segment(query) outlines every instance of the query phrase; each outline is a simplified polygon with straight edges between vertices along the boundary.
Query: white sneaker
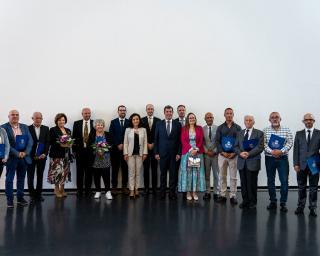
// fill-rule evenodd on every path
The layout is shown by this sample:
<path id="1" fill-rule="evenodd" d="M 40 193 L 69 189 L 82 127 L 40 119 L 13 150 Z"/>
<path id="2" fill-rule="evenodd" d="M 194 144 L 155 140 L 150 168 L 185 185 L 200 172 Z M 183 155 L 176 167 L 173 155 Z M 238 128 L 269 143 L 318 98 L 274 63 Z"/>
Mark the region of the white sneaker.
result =
<path id="1" fill-rule="evenodd" d="M 113 199 L 112 195 L 110 191 L 107 191 L 106 195 L 105 195 L 107 200 L 112 200 Z"/>
<path id="2" fill-rule="evenodd" d="M 100 199 L 101 195 L 101 192 L 96 192 L 94 198 L 95 199 Z"/>

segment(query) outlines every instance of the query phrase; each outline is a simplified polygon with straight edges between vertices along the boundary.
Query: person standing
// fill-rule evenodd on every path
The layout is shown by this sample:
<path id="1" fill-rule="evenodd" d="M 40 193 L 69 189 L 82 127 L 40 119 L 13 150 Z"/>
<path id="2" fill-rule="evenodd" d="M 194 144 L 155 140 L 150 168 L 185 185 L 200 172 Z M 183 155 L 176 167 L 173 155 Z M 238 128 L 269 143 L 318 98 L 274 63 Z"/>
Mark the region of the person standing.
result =
<path id="1" fill-rule="evenodd" d="M 149 193 L 150 178 L 150 165 L 151 167 L 151 172 L 152 193 L 155 197 L 157 188 L 158 170 L 158 162 L 156 158 L 155 160 L 154 153 L 154 146 L 155 132 L 155 128 L 160 119 L 156 117 L 154 117 L 154 106 L 151 104 L 147 104 L 146 109 L 147 114 L 146 116 L 142 118 L 142 126 L 146 129 L 147 133 L 148 145 L 148 153 L 147 157 L 143 163 L 144 169 L 144 190 L 146 197 Z"/>
<path id="2" fill-rule="evenodd" d="M 2 126 L 6 131 L 10 145 L 10 150 L 9 157 L 7 162 L 6 169 L 5 191 L 7 199 L 7 208 L 13 208 L 14 206 L 13 202 L 14 198 L 13 189 L 13 181 L 16 172 L 17 175 L 17 204 L 23 206 L 27 206 L 28 202 L 24 198 L 24 186 L 26 173 L 28 164 L 31 164 L 32 160 L 31 161 L 30 154 L 32 149 L 33 141 L 27 125 L 19 123 L 19 112 L 16 110 L 11 110 L 8 117 L 10 121 L 2 125 Z"/>
<path id="3" fill-rule="evenodd" d="M 304 115 L 303 122 L 306 128 L 297 132 L 295 138 L 294 143 L 294 147 L 293 158 L 294 168 L 297 174 L 298 192 L 298 206 L 294 213 L 298 215 L 303 214 L 307 198 L 307 181 L 309 177 L 309 202 L 310 216 L 316 217 L 317 215 L 316 211 L 317 205 L 317 192 L 319 180 L 319 173 L 312 173 L 308 164 L 308 161 L 312 160 L 313 157 L 319 157 L 320 145 L 320 130 L 314 128 L 315 119 L 313 115 L 309 113 Z"/>
<path id="4" fill-rule="evenodd" d="M 4 128 L 0 127 L 0 144 L 1 150 L 0 148 L 1 153 L 0 158 L 0 179 L 3 171 L 3 168 L 7 161 L 9 157 L 10 149 L 10 145 L 6 131 Z"/>
<path id="5" fill-rule="evenodd" d="M 280 125 L 281 121 L 280 113 L 276 112 L 272 112 L 269 117 L 271 125 L 263 130 L 264 132 L 264 136 L 265 162 L 267 174 L 269 196 L 270 198 L 270 203 L 267 207 L 268 210 L 275 210 L 277 207 L 277 202 L 275 182 L 276 171 L 278 170 L 279 179 L 281 184 L 280 195 L 280 209 L 283 213 L 288 211 L 286 205 L 288 194 L 288 183 L 289 169 L 288 154 L 290 150 L 293 145 L 293 136 L 289 128 L 284 127 Z"/>
<path id="6" fill-rule="evenodd" d="M 31 198 L 32 203 L 39 201 L 41 202 L 45 200 L 42 196 L 43 179 L 43 175 L 49 150 L 50 144 L 50 140 L 49 127 L 42 124 L 43 116 L 42 118 L 42 113 L 38 112 L 34 112 L 32 118 L 33 124 L 29 126 L 29 130 L 31 135 L 34 142 L 30 156 L 31 156 L 32 162 L 28 167 L 27 171 L 28 183 L 29 194 Z M 37 175 L 36 190 L 34 187 L 34 181 L 35 171 Z"/>
<path id="7" fill-rule="evenodd" d="M 73 133 L 72 137 L 75 139 L 75 143 L 73 145 L 72 149 L 76 159 L 77 181 L 77 196 L 79 197 L 83 196 L 83 190 L 85 187 L 85 195 L 89 197 L 91 193 L 92 177 L 93 176 L 91 167 L 89 165 L 89 155 L 90 153 L 88 147 L 88 140 L 90 132 L 93 130 L 93 120 L 91 120 L 91 112 L 90 108 L 83 108 L 81 113 L 82 115 L 82 119 L 74 122 L 73 127 Z"/>

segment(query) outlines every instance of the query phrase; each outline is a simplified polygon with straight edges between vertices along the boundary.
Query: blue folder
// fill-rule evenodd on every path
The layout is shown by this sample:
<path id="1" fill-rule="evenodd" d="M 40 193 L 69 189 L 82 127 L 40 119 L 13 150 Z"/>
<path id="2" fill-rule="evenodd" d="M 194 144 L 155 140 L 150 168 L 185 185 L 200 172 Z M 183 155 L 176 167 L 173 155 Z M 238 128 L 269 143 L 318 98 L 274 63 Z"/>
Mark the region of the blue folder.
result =
<path id="1" fill-rule="evenodd" d="M 249 140 L 244 140 L 243 143 L 243 149 L 248 152 L 250 151 L 258 145 L 258 140 L 256 139 L 251 139 Z"/>
<path id="2" fill-rule="evenodd" d="M 0 159 L 6 158 L 5 157 L 5 144 L 0 144 Z"/>
<path id="3" fill-rule="evenodd" d="M 17 135 L 16 138 L 15 149 L 19 151 L 24 151 L 26 149 L 28 142 L 28 136 L 26 135 Z"/>
<path id="4" fill-rule="evenodd" d="M 315 155 L 317 156 L 310 157 L 307 161 L 308 166 L 312 174 L 314 175 L 320 172 L 320 155 Z"/>
<path id="5" fill-rule="evenodd" d="M 282 137 L 272 134 L 269 141 L 268 146 L 273 150 L 277 150 L 275 149 L 281 150 L 284 146 L 285 141 L 286 139 Z"/>
<path id="6" fill-rule="evenodd" d="M 234 148 L 235 140 L 235 138 L 231 137 L 222 137 L 222 147 L 225 153 L 226 152 L 233 152 Z"/>
<path id="7" fill-rule="evenodd" d="M 44 143 L 39 142 L 37 145 L 36 152 L 35 151 L 35 156 L 38 157 L 42 154 L 43 154 L 44 150 L 44 145 L 45 147 Z"/>

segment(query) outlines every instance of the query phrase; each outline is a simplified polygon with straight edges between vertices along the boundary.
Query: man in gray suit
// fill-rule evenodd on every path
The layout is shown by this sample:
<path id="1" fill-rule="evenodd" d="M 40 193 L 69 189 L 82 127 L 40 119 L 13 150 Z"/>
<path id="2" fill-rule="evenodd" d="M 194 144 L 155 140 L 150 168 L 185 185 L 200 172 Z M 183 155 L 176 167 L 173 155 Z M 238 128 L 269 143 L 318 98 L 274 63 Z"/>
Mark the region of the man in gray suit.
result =
<path id="1" fill-rule="evenodd" d="M 295 138 L 294 145 L 293 160 L 294 164 L 294 168 L 297 174 L 298 192 L 298 206 L 295 212 L 296 215 L 303 214 L 307 196 L 306 192 L 307 182 L 309 176 L 309 202 L 310 216 L 316 217 L 317 215 L 316 211 L 317 205 L 317 190 L 319 179 L 319 173 L 313 175 L 310 171 L 307 161 L 309 158 L 315 156 L 319 154 L 320 146 L 320 130 L 314 128 L 314 124 L 315 120 L 313 115 L 309 113 L 304 115 L 303 123 L 305 124 L 305 129 L 297 132 Z"/>
<path id="2" fill-rule="evenodd" d="M 212 113 L 209 112 L 205 114 L 205 118 L 206 124 L 203 128 L 204 138 L 204 146 L 205 154 L 204 153 L 205 166 L 206 191 L 206 192 L 202 199 L 206 200 L 211 200 L 210 189 L 210 175 L 212 170 L 213 174 L 214 188 L 214 201 L 218 200 L 219 196 L 220 187 L 219 186 L 219 175 L 218 158 L 217 149 L 215 143 L 215 137 L 217 126 L 213 125 L 214 117 Z"/>
<path id="3" fill-rule="evenodd" d="M 247 115 L 244 118 L 245 129 L 239 132 L 235 144 L 235 151 L 238 156 L 237 163 L 237 167 L 240 173 L 241 187 L 241 192 L 243 200 L 239 207 L 242 209 L 247 208 L 252 209 L 256 209 L 257 199 L 257 188 L 258 174 L 261 167 L 261 153 L 264 149 L 264 135 L 262 131 L 253 128 L 255 122 L 253 116 Z"/>

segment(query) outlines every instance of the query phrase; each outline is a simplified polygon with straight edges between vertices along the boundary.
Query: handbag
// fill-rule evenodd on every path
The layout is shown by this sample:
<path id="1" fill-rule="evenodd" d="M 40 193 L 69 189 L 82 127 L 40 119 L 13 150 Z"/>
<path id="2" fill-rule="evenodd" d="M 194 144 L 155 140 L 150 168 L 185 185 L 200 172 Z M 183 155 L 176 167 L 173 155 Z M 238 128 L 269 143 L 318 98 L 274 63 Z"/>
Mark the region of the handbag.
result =
<path id="1" fill-rule="evenodd" d="M 191 155 L 188 159 L 187 167 L 188 166 L 190 168 L 200 168 L 201 162 L 201 161 L 200 157 L 194 156 L 193 158 Z"/>

